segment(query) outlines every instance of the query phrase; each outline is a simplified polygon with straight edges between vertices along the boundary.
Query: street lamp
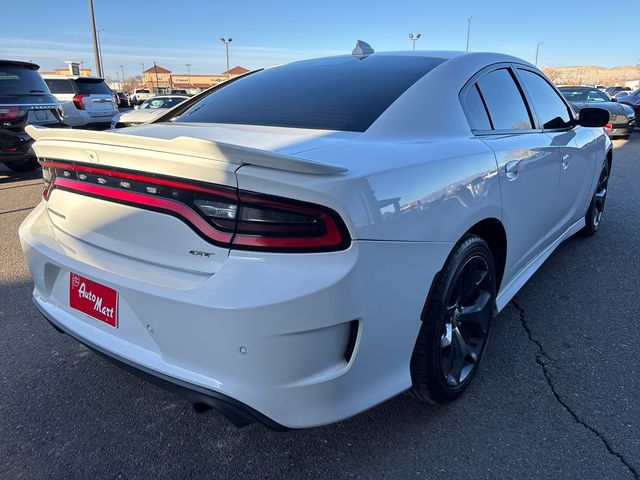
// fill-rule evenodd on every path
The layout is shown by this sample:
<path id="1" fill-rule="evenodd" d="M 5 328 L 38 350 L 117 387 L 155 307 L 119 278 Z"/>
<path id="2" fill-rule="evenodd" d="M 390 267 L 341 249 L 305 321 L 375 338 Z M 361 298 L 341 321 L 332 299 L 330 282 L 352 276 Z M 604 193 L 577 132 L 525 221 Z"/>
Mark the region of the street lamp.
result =
<path id="1" fill-rule="evenodd" d="M 539 51 L 540 47 L 545 43 L 543 42 L 539 42 L 536 47 L 536 51 L 535 64 L 536 68 L 538 64 L 539 55 Z"/>
<path id="2" fill-rule="evenodd" d="M 91 25 L 93 45 L 94 54 L 96 69 L 97 76 L 102 77 L 102 71 L 101 58 L 99 52 L 99 44 L 98 37 L 99 33 L 96 32 L 95 20 L 93 4 L 93 0 L 89 0 L 90 19 Z"/>
<path id="3" fill-rule="evenodd" d="M 122 74 L 122 83 L 124 83 L 125 76 L 124 73 L 123 65 L 121 63 L 120 66 Z"/>
<path id="4" fill-rule="evenodd" d="M 98 52 L 100 67 L 98 74 L 98 76 L 102 76 L 103 72 L 103 66 L 104 68 L 102 53 L 101 46 L 100 33 L 106 31 L 106 29 L 102 28 L 97 30 L 97 44 Z"/>
<path id="5" fill-rule="evenodd" d="M 229 59 L 229 45 L 232 41 L 232 38 L 228 38 L 222 37 L 221 36 L 220 41 L 225 44 L 226 50 L 226 56 L 227 74 L 228 78 L 230 74 L 228 73 L 230 68 Z"/>
<path id="6" fill-rule="evenodd" d="M 421 39 L 421 34 L 419 33 L 414 36 L 414 34 L 413 33 L 409 33 L 408 36 L 411 42 L 412 40 L 413 44 L 413 51 L 415 51 L 415 42 L 420 39 Z"/>
<path id="7" fill-rule="evenodd" d="M 467 34 L 466 45 L 466 51 L 469 51 L 470 30 L 471 25 L 471 21 L 473 17 L 474 16 L 470 16 L 467 20 L 468 24 Z"/>
<path id="8" fill-rule="evenodd" d="M 188 72 L 188 79 L 190 86 L 192 86 L 191 81 L 191 77 L 190 70 L 191 64 L 185 64 L 186 68 L 187 66 Z"/>

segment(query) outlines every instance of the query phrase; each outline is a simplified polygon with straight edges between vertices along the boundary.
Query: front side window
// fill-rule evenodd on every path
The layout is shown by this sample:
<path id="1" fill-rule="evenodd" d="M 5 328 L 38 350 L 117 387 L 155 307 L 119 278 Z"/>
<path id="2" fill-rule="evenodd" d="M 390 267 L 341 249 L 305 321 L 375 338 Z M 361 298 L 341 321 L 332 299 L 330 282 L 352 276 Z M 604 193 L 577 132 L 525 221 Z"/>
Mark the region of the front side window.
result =
<path id="1" fill-rule="evenodd" d="M 557 93 L 545 79 L 539 75 L 528 70 L 519 69 L 518 71 L 526 90 L 531 98 L 534 107 L 538 115 L 542 128 L 547 129 L 565 128 L 569 125 L 572 119 L 567 106 Z"/>
<path id="2" fill-rule="evenodd" d="M 479 79 L 477 85 L 488 110 L 494 130 L 528 130 L 533 128 L 530 116 L 521 93 L 512 76 L 508 69 L 504 68 L 490 72 Z"/>

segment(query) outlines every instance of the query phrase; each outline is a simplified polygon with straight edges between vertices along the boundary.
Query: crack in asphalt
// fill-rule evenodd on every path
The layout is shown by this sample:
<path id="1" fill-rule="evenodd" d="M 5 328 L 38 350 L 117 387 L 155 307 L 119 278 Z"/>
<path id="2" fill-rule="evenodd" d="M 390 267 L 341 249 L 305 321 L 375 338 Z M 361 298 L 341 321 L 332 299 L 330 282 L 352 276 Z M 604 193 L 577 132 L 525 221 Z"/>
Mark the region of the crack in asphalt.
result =
<path id="1" fill-rule="evenodd" d="M 518 305 L 517 301 L 513 300 L 511 302 L 519 313 L 520 322 L 527 335 L 529 341 L 537 347 L 536 362 L 541 368 L 552 393 L 559 404 L 573 417 L 575 421 L 598 437 L 610 454 L 618 458 L 629 471 L 634 476 L 636 480 L 640 480 L 640 473 L 627 461 L 623 455 L 615 450 L 605 436 L 594 427 L 590 425 L 579 417 L 562 397 L 557 390 L 552 376 L 547 366 L 547 362 L 552 359 L 546 352 L 541 342 L 534 337 L 531 329 L 527 322 L 524 309 Z"/>

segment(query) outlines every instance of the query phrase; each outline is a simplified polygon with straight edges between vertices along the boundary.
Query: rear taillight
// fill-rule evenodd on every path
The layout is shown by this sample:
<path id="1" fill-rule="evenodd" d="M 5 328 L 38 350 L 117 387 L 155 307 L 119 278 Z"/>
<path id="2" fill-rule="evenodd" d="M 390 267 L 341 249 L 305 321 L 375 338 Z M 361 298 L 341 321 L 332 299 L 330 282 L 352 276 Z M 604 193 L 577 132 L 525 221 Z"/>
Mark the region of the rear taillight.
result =
<path id="1" fill-rule="evenodd" d="M 317 205 L 281 198 L 239 191 L 240 204 L 235 235 L 231 245 L 246 249 L 265 250 L 309 251 L 331 250 L 345 248 L 349 242 L 347 232 L 341 219 L 335 212 Z"/>
<path id="2" fill-rule="evenodd" d="M 607 132 L 611 131 L 613 127 L 612 124 L 608 124 L 604 126 L 604 128 Z"/>
<path id="3" fill-rule="evenodd" d="M 0 106 L 0 120 L 12 120 L 16 119 L 19 113 L 19 107 L 17 106 Z"/>
<path id="4" fill-rule="evenodd" d="M 85 109 L 84 98 L 88 96 L 87 94 L 75 94 L 72 100 L 74 104 L 77 109 L 83 110 Z"/>
<path id="5" fill-rule="evenodd" d="M 242 191 L 227 187 L 152 175 L 143 173 L 109 169 L 102 167 L 46 160 L 41 161 L 45 186 L 43 197 L 47 200 L 52 189 L 56 188 L 169 214 L 181 219 L 207 241 L 223 247 L 249 250 L 303 252 L 311 252 L 341 250 L 349 246 L 350 238 L 344 223 L 337 213 L 325 207 L 300 201 Z"/>

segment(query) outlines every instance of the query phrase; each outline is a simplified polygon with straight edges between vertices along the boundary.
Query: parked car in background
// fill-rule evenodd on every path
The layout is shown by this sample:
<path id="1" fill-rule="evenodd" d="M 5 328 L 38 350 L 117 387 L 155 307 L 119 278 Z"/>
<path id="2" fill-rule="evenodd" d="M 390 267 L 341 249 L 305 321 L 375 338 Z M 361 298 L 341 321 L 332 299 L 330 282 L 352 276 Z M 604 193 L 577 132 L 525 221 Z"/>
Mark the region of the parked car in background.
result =
<path id="1" fill-rule="evenodd" d="M 154 96 L 148 89 L 144 88 L 139 88 L 133 90 L 129 97 L 130 101 L 130 106 L 138 105 L 151 98 Z"/>
<path id="2" fill-rule="evenodd" d="M 117 112 L 114 93 L 106 84 L 102 78 L 81 76 L 45 75 L 43 77 L 51 92 L 61 103 L 64 113 L 64 121 L 66 125 L 77 128 L 83 128 L 100 130 L 109 128 L 113 119 Z"/>
<path id="3" fill-rule="evenodd" d="M 177 95 L 192 96 L 188 94 L 186 90 L 182 89 L 173 89 L 175 90 L 171 90 L 171 95 Z"/>
<path id="4" fill-rule="evenodd" d="M 617 86 L 613 86 L 615 87 L 610 87 L 606 88 L 605 93 L 606 93 L 611 97 L 615 97 L 616 94 L 620 92 L 626 92 L 631 91 L 631 88 L 627 87 Z"/>
<path id="5" fill-rule="evenodd" d="M 543 72 L 521 59 L 500 54 L 415 51 L 376 54 L 359 46 L 354 55 L 302 61 L 254 72 L 176 106 L 151 124 L 110 132 L 65 131 L 28 127 L 43 164 L 44 198 L 19 227 L 20 241 L 34 281 L 33 303 L 51 324 L 106 356 L 186 394 L 198 411 L 217 408 L 240 426 L 257 420 L 278 429 L 313 427 L 343 420 L 408 390 L 419 400 L 442 404 L 458 399 L 471 383 L 482 360 L 493 319 L 561 243 L 578 232 L 594 236 L 602 221 L 613 148 L 603 129 L 610 114 L 599 108 L 583 108 L 579 119 Z M 491 401 L 480 395 L 476 402 L 481 410 Z"/>
<path id="6" fill-rule="evenodd" d="M 630 124 L 635 126 L 636 127 L 638 126 L 636 113 L 632 106 L 626 104 L 620 103 L 620 105 L 622 105 L 625 110 L 626 114 L 629 119 Z"/>
<path id="7" fill-rule="evenodd" d="M 629 95 L 631 93 L 628 91 L 619 91 L 621 92 L 617 92 L 612 98 L 618 101 L 623 98 Z"/>
<path id="8" fill-rule="evenodd" d="M 127 93 L 123 92 L 113 92 L 115 93 L 117 97 L 118 107 L 129 107 L 130 105 L 129 97 Z"/>
<path id="9" fill-rule="evenodd" d="M 612 138 L 628 138 L 635 128 L 635 120 L 630 120 L 624 107 L 620 104 L 614 101 L 605 93 L 593 87 L 560 87 L 559 89 L 562 94 L 571 104 L 578 114 L 582 108 L 588 108 L 596 106 L 607 110 L 610 115 L 610 119 L 605 128 L 608 135 Z"/>
<path id="10" fill-rule="evenodd" d="M 63 127 L 62 110 L 58 101 L 50 92 L 47 86 L 38 72 L 39 66 L 34 63 L 8 60 L 0 60 L 0 163 L 4 163 L 10 169 L 17 172 L 34 170 L 39 167 L 34 153 L 31 149 L 32 139 L 24 130 L 27 125 L 38 125 L 50 127 Z"/>
<path id="11" fill-rule="evenodd" d="M 631 106 L 635 110 L 636 118 L 640 117 L 640 89 L 636 89 L 635 91 L 630 92 L 625 96 L 619 99 L 620 103 Z"/>
<path id="12" fill-rule="evenodd" d="M 190 98 L 189 96 L 181 95 L 163 95 L 147 100 L 138 106 L 136 105 L 132 111 L 121 113 L 114 118 L 113 127 L 117 128 L 138 125 L 150 121 L 175 106 Z"/>

